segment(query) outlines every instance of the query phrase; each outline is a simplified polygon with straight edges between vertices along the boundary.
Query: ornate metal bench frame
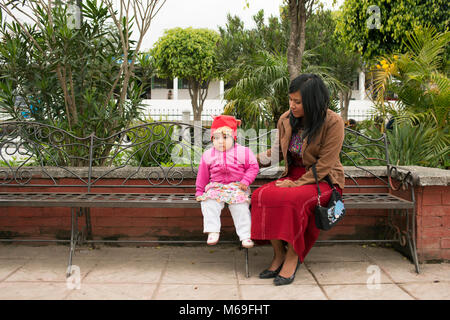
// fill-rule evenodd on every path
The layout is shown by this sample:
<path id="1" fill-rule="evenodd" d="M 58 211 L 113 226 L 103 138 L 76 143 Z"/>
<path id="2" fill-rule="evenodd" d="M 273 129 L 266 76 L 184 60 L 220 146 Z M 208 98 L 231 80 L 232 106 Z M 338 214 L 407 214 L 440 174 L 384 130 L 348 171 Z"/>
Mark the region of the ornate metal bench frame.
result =
<path id="1" fill-rule="evenodd" d="M 93 134 L 87 137 L 77 137 L 64 130 L 53 126 L 32 122 L 0 122 L 0 187 L 9 191 L 0 193 L 0 207 L 71 207 L 71 236 L 67 277 L 71 274 L 72 259 L 76 246 L 85 243 L 107 242 L 112 241 L 134 243 L 203 243 L 203 241 L 149 240 L 93 240 L 91 228 L 90 207 L 132 207 L 145 208 L 164 207 L 200 208 L 199 203 L 195 201 L 194 192 L 160 193 L 147 193 L 149 187 L 163 190 L 169 188 L 196 188 L 182 183 L 184 179 L 196 177 L 198 163 L 204 149 L 211 147 L 209 129 L 201 126 L 175 122 L 152 122 L 129 128 L 109 137 L 98 137 Z M 403 246 L 408 245 L 417 273 L 419 269 L 415 240 L 415 203 L 412 174 L 389 164 L 388 143 L 385 134 L 378 139 L 372 139 L 356 131 L 346 129 L 346 139 L 341 153 L 342 157 L 350 159 L 355 170 L 362 172 L 369 177 L 374 177 L 380 182 L 379 186 L 359 185 L 353 174 L 345 173 L 353 183 L 346 187 L 344 195 L 345 204 L 348 209 L 389 209 L 388 225 L 393 233 L 392 240 L 351 240 L 345 241 L 398 242 Z M 238 137 L 238 143 L 248 146 L 256 153 L 266 150 L 276 136 L 276 129 L 258 134 L 254 132 Z M 348 192 L 352 188 L 380 188 L 394 190 L 411 189 L 411 200 L 406 200 L 386 192 L 354 193 Z M 386 167 L 385 176 L 377 174 L 369 168 L 361 166 L 354 161 L 355 155 L 365 161 L 375 161 Z M 113 191 L 119 187 L 123 189 L 133 188 L 143 190 L 137 193 L 118 193 Z M 405 230 L 397 226 L 394 217 L 406 216 Z M 363 151 L 368 149 L 380 149 L 379 157 L 370 157 Z M 61 192 L 39 192 L 39 188 L 77 190 Z M 54 240 L 21 239 L 11 238 L 0 241 L 62 241 Z M 148 182 L 144 185 L 131 184 L 131 180 L 138 178 Z M 85 228 L 79 231 L 78 220 L 83 217 L 86 221 Z M 249 276 L 248 259 L 248 249 L 245 249 L 246 275 Z M 42 183 L 41 178 L 50 180 L 52 185 Z M 115 179 L 113 184 L 103 183 L 110 178 Z M 67 177 L 71 178 L 72 183 L 67 183 Z M 101 188 L 112 192 L 97 191 Z M 399 181 L 397 185 L 393 185 L 393 180 Z M 261 168 L 260 173 L 269 169 Z"/>

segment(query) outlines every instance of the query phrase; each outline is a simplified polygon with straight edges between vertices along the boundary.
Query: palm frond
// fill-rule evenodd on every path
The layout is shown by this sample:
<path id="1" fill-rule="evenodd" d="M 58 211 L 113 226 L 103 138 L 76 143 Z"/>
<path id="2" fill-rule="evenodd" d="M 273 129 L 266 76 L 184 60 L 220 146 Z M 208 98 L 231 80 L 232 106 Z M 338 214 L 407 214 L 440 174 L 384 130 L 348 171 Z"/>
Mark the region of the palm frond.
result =
<path id="1" fill-rule="evenodd" d="M 286 55 L 271 52 L 264 50 L 260 50 L 249 58 L 243 59 L 236 66 L 232 72 L 239 77 L 234 86 L 225 91 L 225 97 L 228 101 L 226 112 L 232 112 L 236 115 L 239 113 L 244 122 L 253 121 L 260 118 L 263 123 L 268 123 L 274 126 L 278 120 L 279 116 L 289 108 L 288 99 L 287 100 L 290 81 Z M 309 64 L 308 60 L 315 55 L 311 52 L 305 51 L 303 58 L 303 73 L 314 73 L 320 75 L 327 86 L 332 93 L 336 92 L 345 87 L 345 86 L 334 77 L 330 68 L 322 67 Z"/>

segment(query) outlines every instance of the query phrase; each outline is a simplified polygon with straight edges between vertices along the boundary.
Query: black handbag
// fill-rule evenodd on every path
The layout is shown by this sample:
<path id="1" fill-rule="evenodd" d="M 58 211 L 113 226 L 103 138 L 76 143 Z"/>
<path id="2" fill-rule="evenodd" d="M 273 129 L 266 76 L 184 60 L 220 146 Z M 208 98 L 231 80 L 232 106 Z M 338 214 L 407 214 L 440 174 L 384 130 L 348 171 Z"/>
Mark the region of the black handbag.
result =
<path id="1" fill-rule="evenodd" d="M 328 207 L 322 207 L 320 203 L 320 199 L 321 193 L 317 176 L 315 164 L 312 167 L 313 172 L 317 186 L 318 192 L 318 203 L 315 209 L 315 222 L 317 228 L 326 231 L 331 229 L 335 225 L 344 217 L 345 213 L 345 209 L 341 194 L 337 191 L 328 175 L 324 178 L 329 185 L 332 189 L 332 194 L 328 203 Z"/>

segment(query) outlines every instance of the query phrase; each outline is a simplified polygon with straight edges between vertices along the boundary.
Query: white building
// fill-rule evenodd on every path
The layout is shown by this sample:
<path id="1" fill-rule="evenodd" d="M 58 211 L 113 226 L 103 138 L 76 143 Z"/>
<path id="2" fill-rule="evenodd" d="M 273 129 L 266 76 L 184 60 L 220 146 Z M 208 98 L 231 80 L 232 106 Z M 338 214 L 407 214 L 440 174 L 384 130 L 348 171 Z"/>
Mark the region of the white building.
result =
<path id="1" fill-rule="evenodd" d="M 147 93 L 147 99 L 142 102 L 146 107 L 144 113 L 156 120 L 182 120 L 182 113 L 190 111 L 190 120 L 193 120 L 193 116 L 191 100 L 189 93 L 188 84 L 185 80 L 176 78 L 172 80 L 153 78 L 151 85 L 151 91 Z M 226 101 L 223 100 L 224 90 L 224 83 L 221 79 L 220 81 L 211 81 L 209 85 L 207 96 L 204 105 L 202 116 L 202 120 L 210 120 L 214 116 L 219 115 L 223 112 Z"/>
<path id="2" fill-rule="evenodd" d="M 189 93 L 187 81 L 176 78 L 172 80 L 152 78 L 151 91 L 147 94 L 147 98 L 143 102 L 145 109 L 144 114 L 151 117 L 155 120 L 182 120 L 182 113 L 190 111 L 190 120 L 193 120 L 193 115 L 191 101 Z M 365 73 L 360 71 L 358 80 L 353 85 L 349 109 L 348 117 L 359 121 L 369 118 L 373 104 L 367 96 L 365 85 Z M 222 113 L 226 102 L 223 98 L 224 92 L 224 83 L 221 79 L 220 81 L 211 81 L 209 87 L 207 97 L 204 104 L 204 108 L 202 116 L 202 120 L 207 121 L 212 119 L 212 117 Z"/>
<path id="3" fill-rule="evenodd" d="M 370 118 L 370 114 L 372 110 L 373 105 L 372 101 L 368 98 L 368 92 L 366 88 L 366 80 L 364 72 L 360 71 L 358 79 L 354 83 L 352 89 L 352 93 L 351 98 L 349 102 L 348 119 L 353 119 L 357 121 L 364 120 Z"/>

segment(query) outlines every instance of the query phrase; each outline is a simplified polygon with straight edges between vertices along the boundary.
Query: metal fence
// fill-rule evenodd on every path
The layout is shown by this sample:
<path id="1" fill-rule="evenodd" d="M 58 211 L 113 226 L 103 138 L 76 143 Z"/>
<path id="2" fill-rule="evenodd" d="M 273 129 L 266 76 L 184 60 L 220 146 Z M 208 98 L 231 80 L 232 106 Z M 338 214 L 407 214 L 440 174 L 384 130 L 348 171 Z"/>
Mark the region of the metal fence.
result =
<path id="1" fill-rule="evenodd" d="M 163 113 L 158 110 L 150 113 L 145 113 L 145 118 L 150 118 L 156 121 L 183 121 L 183 115 L 179 113 Z M 353 119 L 358 122 L 360 121 L 372 119 L 372 113 L 365 111 L 354 111 L 348 114 L 348 119 Z M 220 115 L 224 111 L 221 111 L 214 114 L 202 114 L 201 117 L 202 122 L 209 122 L 213 120 L 213 116 Z M 190 114 L 190 121 L 193 121 L 193 114 Z"/>
<path id="2" fill-rule="evenodd" d="M 182 122 L 184 120 L 183 118 L 183 114 L 177 113 L 168 113 L 152 112 L 150 113 L 144 113 L 144 118 L 147 119 L 151 118 L 154 121 L 178 121 Z M 206 122 L 214 120 L 212 116 L 208 114 L 202 114 L 201 117 L 202 122 Z M 189 121 L 193 121 L 195 119 L 194 118 L 193 114 L 189 114 Z M 214 115 L 219 115 L 222 113 L 220 113 Z"/>
<path id="3" fill-rule="evenodd" d="M 143 119 L 150 119 L 154 121 L 187 121 L 187 115 L 183 116 L 183 112 L 180 112 L 180 108 L 156 107 L 149 108 L 145 108 L 143 111 Z M 348 119 L 353 119 L 356 121 L 360 121 L 367 120 L 372 118 L 372 110 L 356 110 L 352 109 L 354 110 L 349 110 Z M 201 116 L 202 123 L 208 123 L 212 121 L 214 116 L 219 115 L 223 113 L 223 108 L 206 108 Z M 10 120 L 10 117 L 6 114 L 0 111 L 0 121 Z M 189 116 L 189 121 L 194 121 L 194 118 L 192 110 L 188 112 Z"/>
<path id="4" fill-rule="evenodd" d="M 353 119 L 358 122 L 359 121 L 367 120 L 372 119 L 373 116 L 371 111 L 365 110 L 350 110 L 347 117 L 349 119 Z"/>
<path id="5" fill-rule="evenodd" d="M 143 113 L 143 117 L 146 119 L 151 119 L 154 121 L 182 121 L 180 122 L 194 121 L 194 116 L 192 111 L 192 107 L 187 107 L 182 105 L 180 106 L 153 106 L 144 108 Z M 223 113 L 223 107 L 205 107 L 203 111 L 201 116 L 201 120 L 203 124 L 211 122 L 215 116 L 219 115 Z"/>

